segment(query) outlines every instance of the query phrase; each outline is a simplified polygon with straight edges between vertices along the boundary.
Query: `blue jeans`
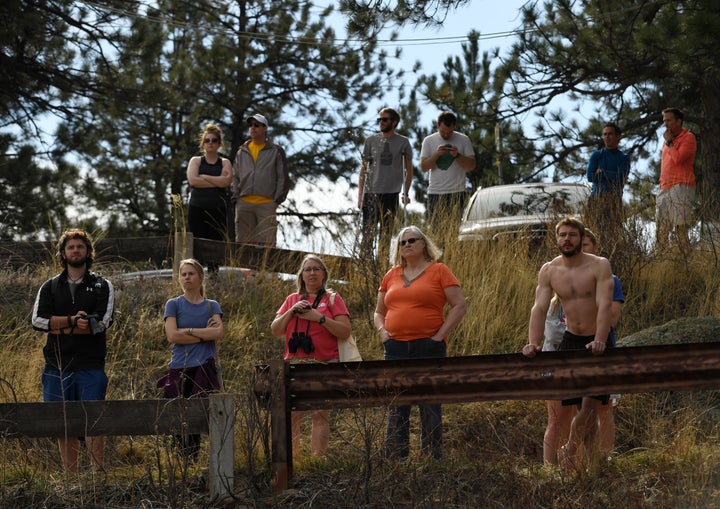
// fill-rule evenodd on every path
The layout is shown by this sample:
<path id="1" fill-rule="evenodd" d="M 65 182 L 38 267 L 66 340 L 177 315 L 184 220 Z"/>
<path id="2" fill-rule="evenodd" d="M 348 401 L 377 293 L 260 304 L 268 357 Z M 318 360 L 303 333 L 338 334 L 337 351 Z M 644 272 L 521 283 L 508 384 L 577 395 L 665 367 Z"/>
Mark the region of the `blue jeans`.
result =
<path id="1" fill-rule="evenodd" d="M 103 370 L 94 370 L 68 371 L 62 372 L 52 369 L 45 369 L 42 374 L 43 400 L 47 402 L 82 401 L 101 400 L 105 399 L 108 383 L 108 379 Z"/>
<path id="2" fill-rule="evenodd" d="M 447 354 L 447 349 L 444 342 L 437 342 L 427 337 L 409 341 L 399 341 L 390 339 L 384 343 L 384 360 L 420 359 L 425 358 L 444 358 Z M 410 405 L 389 407 L 389 414 L 386 443 L 386 458 L 407 458 L 409 454 Z M 421 423 L 421 449 L 424 454 L 431 454 L 433 458 L 438 459 L 442 456 L 442 408 L 440 404 L 418 404 Z"/>

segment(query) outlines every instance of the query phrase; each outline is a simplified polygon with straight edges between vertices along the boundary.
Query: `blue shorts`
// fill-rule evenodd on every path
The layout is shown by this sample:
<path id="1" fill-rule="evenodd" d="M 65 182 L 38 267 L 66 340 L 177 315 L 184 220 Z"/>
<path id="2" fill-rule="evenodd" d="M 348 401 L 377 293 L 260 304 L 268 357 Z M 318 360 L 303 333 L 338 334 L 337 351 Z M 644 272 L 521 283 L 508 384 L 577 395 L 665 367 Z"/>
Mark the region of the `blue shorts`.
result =
<path id="1" fill-rule="evenodd" d="M 82 401 L 99 400 L 105 400 L 108 383 L 108 378 L 103 370 L 85 370 L 73 372 L 62 372 L 51 369 L 44 369 L 42 376 L 43 398 L 44 402 Z"/>

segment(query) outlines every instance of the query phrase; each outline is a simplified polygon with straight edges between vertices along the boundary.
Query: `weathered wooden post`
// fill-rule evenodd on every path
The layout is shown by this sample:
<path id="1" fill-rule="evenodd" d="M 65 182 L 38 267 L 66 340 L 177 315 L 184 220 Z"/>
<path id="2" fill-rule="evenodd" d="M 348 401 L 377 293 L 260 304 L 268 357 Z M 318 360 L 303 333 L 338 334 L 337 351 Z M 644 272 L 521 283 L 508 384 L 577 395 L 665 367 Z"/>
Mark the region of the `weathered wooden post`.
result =
<path id="1" fill-rule="evenodd" d="M 178 277 L 179 262 L 184 259 L 193 257 L 193 236 L 192 232 L 188 232 L 185 226 L 185 211 L 181 196 L 175 194 L 171 195 L 172 212 L 174 223 L 173 262 L 173 277 Z"/>
<path id="2" fill-rule="evenodd" d="M 209 458 L 208 487 L 211 500 L 218 500 L 229 496 L 233 493 L 234 483 L 234 425 L 235 419 L 233 394 L 220 393 L 209 395 Z"/>
<path id="3" fill-rule="evenodd" d="M 174 235 L 173 258 L 173 274 L 174 278 L 178 276 L 179 266 L 180 261 L 184 259 L 193 257 L 193 234 L 190 232 L 176 232 Z"/>
<path id="4" fill-rule="evenodd" d="M 232 495 L 234 484 L 234 395 L 225 393 L 211 395 L 207 398 L 186 398 L 147 400 L 117 400 L 15 403 L 0 403 L 0 438 L 86 436 L 167 435 L 209 433 L 209 452 L 208 489 L 211 500 L 220 500 Z"/>

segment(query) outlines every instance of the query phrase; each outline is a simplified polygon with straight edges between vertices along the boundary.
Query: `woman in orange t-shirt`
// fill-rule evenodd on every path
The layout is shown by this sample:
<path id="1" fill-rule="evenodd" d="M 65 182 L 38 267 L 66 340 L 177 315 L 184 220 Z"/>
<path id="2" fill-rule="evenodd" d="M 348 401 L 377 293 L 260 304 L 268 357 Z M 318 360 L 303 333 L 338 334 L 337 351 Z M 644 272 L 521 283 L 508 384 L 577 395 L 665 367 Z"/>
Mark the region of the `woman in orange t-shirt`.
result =
<path id="1" fill-rule="evenodd" d="M 396 360 L 447 357 L 447 336 L 460 322 L 466 311 L 465 300 L 457 280 L 449 268 L 438 261 L 441 251 L 415 225 L 401 229 L 396 238 L 394 265 L 384 276 L 379 290 L 374 322 L 383 342 L 385 360 Z M 410 405 L 390 407 L 386 446 L 386 457 L 406 458 L 409 454 L 409 425 Z M 420 404 L 421 432 L 421 451 L 440 459 L 442 452 L 442 409 L 440 404 Z M 450 306 L 448 313 L 444 313 L 446 303 Z"/>

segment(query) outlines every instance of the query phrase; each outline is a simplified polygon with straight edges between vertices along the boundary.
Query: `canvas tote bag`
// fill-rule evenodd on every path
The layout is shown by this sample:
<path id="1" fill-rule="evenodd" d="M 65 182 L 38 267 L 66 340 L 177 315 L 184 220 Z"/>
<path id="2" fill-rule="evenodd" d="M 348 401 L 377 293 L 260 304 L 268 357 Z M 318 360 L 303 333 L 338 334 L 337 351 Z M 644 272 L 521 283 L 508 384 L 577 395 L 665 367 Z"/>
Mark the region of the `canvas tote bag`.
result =
<path id="1" fill-rule="evenodd" d="M 357 346 L 356 342 L 352 334 L 346 338 L 337 338 L 339 355 L 340 362 L 355 362 L 362 361 L 362 358 Z M 332 310 L 336 293 L 334 292 L 329 296 L 330 308 Z"/>

